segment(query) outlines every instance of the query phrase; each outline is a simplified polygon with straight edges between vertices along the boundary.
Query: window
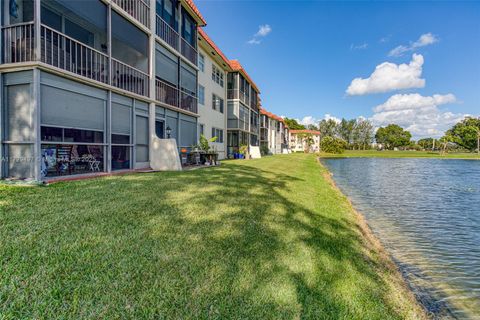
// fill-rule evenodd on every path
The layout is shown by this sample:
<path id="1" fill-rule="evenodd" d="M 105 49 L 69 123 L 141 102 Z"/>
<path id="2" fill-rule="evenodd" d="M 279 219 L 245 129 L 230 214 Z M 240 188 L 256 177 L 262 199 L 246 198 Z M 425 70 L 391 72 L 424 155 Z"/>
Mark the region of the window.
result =
<path id="1" fill-rule="evenodd" d="M 205 88 L 203 86 L 199 85 L 198 90 L 198 98 L 199 104 L 204 105 L 205 105 Z"/>
<path id="2" fill-rule="evenodd" d="M 126 64 L 148 73 L 149 42 L 148 37 L 142 30 L 138 28 L 123 17 L 114 11 L 112 11 L 111 19 L 112 39 L 112 54 L 113 58 L 117 59 Z"/>
<path id="3" fill-rule="evenodd" d="M 202 135 L 204 135 L 204 124 L 199 124 L 199 136 Z"/>
<path id="4" fill-rule="evenodd" d="M 177 30 L 177 28 L 175 18 L 175 6 L 172 1 L 173 0 L 157 0 L 156 3 L 156 13 L 169 25 L 176 30 Z"/>
<path id="5" fill-rule="evenodd" d="M 130 137 L 129 135 L 113 134 L 112 135 L 112 144 L 130 144 Z"/>
<path id="6" fill-rule="evenodd" d="M 216 82 L 218 84 L 222 87 L 224 86 L 224 74 L 222 70 L 218 68 L 213 64 L 212 65 L 212 81 Z"/>
<path id="7" fill-rule="evenodd" d="M 86 130 L 41 126 L 41 140 L 42 138 L 41 153 L 42 158 L 41 167 L 42 176 L 47 177 L 63 175 L 70 175 L 95 172 L 103 171 L 104 156 L 103 135 L 102 131 Z"/>
<path id="8" fill-rule="evenodd" d="M 136 162 L 149 162 L 149 133 L 148 123 L 149 125 L 148 117 L 137 115 L 136 118 Z"/>
<path id="9" fill-rule="evenodd" d="M 161 120 L 156 120 L 155 123 L 155 132 L 157 137 L 161 139 L 164 139 L 165 137 L 165 121 Z"/>
<path id="10" fill-rule="evenodd" d="M 224 142 L 223 137 L 223 130 L 212 127 L 212 138 L 215 137 L 217 137 L 217 140 L 215 142 L 219 143 L 223 143 Z"/>
<path id="11" fill-rule="evenodd" d="M 192 47 L 196 48 L 196 25 L 193 19 L 188 13 L 185 9 L 182 12 L 183 21 L 182 26 L 182 36 Z"/>
<path id="12" fill-rule="evenodd" d="M 107 6 L 100 1 L 81 1 L 59 0 L 52 0 L 48 1 L 41 1 L 41 22 L 54 29 L 65 34 L 74 39 L 105 53 L 107 49 Z"/>
<path id="13" fill-rule="evenodd" d="M 200 53 L 199 52 L 198 61 L 198 66 L 201 71 L 204 72 L 204 64 L 205 66 L 204 56 Z"/>
<path id="14" fill-rule="evenodd" d="M 34 11 L 34 0 L 16 0 L 15 2 L 9 1 L 9 17 L 10 19 L 9 24 L 15 24 L 25 22 L 33 21 Z M 3 7 L 3 2 L 2 5 Z"/>
<path id="15" fill-rule="evenodd" d="M 156 70 L 156 76 L 172 85 L 172 86 L 177 87 L 178 85 L 178 59 L 175 55 L 171 53 L 161 45 L 157 45 L 156 48 L 155 58 L 156 60 L 155 66 Z"/>
<path id="16" fill-rule="evenodd" d="M 183 64 L 182 64 L 180 69 L 181 89 L 185 92 L 191 95 L 195 96 L 198 94 L 196 93 L 197 87 L 197 78 L 195 70 L 187 65 Z"/>
<path id="17" fill-rule="evenodd" d="M 218 112 L 224 113 L 224 100 L 220 98 L 214 94 L 212 94 L 212 109 L 215 110 L 220 111 Z"/>

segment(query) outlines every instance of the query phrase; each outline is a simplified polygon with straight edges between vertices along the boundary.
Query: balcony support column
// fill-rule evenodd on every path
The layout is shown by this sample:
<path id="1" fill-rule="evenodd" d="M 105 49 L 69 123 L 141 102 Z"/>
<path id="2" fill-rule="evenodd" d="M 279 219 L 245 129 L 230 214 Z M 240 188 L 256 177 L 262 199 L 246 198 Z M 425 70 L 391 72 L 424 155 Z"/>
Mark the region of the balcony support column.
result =
<path id="1" fill-rule="evenodd" d="M 41 0 L 34 0 L 34 42 L 35 40 L 34 49 L 35 57 L 33 58 L 37 61 L 41 61 Z"/>
<path id="2" fill-rule="evenodd" d="M 113 85 L 112 66 L 112 26 L 111 21 L 112 13 L 111 2 L 109 2 L 107 8 L 107 39 L 108 45 L 107 49 L 108 59 L 107 64 L 108 62 L 108 73 L 107 78 L 108 76 L 107 82 L 108 84 Z"/>
<path id="3" fill-rule="evenodd" d="M 150 55 L 149 60 L 149 96 L 152 100 L 156 100 L 156 80 L 155 73 L 156 67 L 155 63 L 156 47 L 155 33 L 156 27 L 156 0 L 149 0 L 150 6 L 150 13 L 149 18 L 151 29 L 154 31 L 150 33 L 149 38 L 149 51 Z M 156 134 L 155 126 L 156 114 L 156 103 L 149 103 L 149 158 L 150 162 L 153 152 L 153 147 L 152 142 Z"/>
<path id="4" fill-rule="evenodd" d="M 34 168 L 34 178 L 37 182 L 42 180 L 41 167 L 41 123 L 40 119 L 41 111 L 41 97 L 40 70 L 37 68 L 33 68 L 33 80 L 32 84 L 33 88 L 32 93 L 32 118 L 34 139 L 33 152 L 34 158 L 33 162 Z"/>

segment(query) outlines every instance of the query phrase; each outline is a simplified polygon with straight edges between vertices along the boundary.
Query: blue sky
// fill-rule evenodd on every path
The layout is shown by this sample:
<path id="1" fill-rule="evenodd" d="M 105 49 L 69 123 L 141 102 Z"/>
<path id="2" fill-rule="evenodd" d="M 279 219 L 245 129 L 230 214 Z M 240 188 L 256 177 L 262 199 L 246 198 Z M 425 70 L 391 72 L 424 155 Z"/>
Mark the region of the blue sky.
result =
<path id="1" fill-rule="evenodd" d="M 306 1 L 226 1 L 196 0 L 197 5 L 207 21 L 206 31 L 228 57 L 239 60 L 261 90 L 263 106 L 268 110 L 277 114 L 310 122 L 327 116 L 351 118 L 362 116 L 372 119 L 378 127 L 394 121 L 411 130 L 415 136 L 438 136 L 453 123 L 467 114 L 480 115 L 480 2 L 409 1 L 403 2 L 380 1 L 376 2 Z M 355 78 L 361 78 L 352 87 L 348 95 L 347 90 Z M 378 73 L 369 79 L 378 65 Z"/>

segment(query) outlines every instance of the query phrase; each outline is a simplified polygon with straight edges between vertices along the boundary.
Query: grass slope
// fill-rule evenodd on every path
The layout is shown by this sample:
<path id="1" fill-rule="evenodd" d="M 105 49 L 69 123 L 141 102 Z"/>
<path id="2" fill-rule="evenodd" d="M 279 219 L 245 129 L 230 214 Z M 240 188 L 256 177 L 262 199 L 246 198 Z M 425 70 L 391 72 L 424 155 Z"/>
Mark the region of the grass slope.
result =
<path id="1" fill-rule="evenodd" d="M 426 151 L 395 151 L 359 150 L 347 150 L 342 154 L 338 154 L 320 153 L 320 157 L 361 157 L 384 158 L 428 158 L 451 159 L 475 159 L 480 160 L 480 156 L 476 153 L 449 153 L 442 155 L 438 152 Z"/>
<path id="2" fill-rule="evenodd" d="M 217 168 L 194 171 L 130 175 L 56 184 L 46 187 L 0 186 L 0 319 L 28 318 L 171 319 L 201 318 L 314 319 L 383 319 L 422 318 L 422 312 L 402 285 L 396 273 L 367 241 L 347 200 L 330 183 L 323 168 L 312 155 L 293 154 L 248 161 L 229 161 Z"/>

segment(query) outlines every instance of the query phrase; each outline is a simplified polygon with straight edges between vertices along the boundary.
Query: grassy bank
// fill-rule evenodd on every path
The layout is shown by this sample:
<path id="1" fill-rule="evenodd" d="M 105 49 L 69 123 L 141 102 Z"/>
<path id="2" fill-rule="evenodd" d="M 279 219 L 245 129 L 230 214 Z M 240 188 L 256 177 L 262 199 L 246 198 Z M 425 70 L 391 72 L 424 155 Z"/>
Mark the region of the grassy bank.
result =
<path id="1" fill-rule="evenodd" d="M 341 154 L 336 154 L 320 153 L 320 157 L 362 157 L 385 158 L 428 158 L 451 159 L 476 159 L 480 160 L 480 156 L 476 153 L 448 153 L 443 155 L 438 152 L 426 151 L 388 151 L 366 150 L 367 151 L 359 150 L 348 150 Z"/>
<path id="2" fill-rule="evenodd" d="M 292 154 L 247 161 L 230 161 L 217 168 L 173 173 L 139 174 L 57 184 L 46 187 L 28 187 L 0 186 L 0 318 L 123 318 L 148 319 L 169 318 L 346 319 L 417 319 L 424 317 L 389 262 L 368 235 L 345 197 L 332 186 L 325 169 L 320 166 L 313 155 Z"/>

